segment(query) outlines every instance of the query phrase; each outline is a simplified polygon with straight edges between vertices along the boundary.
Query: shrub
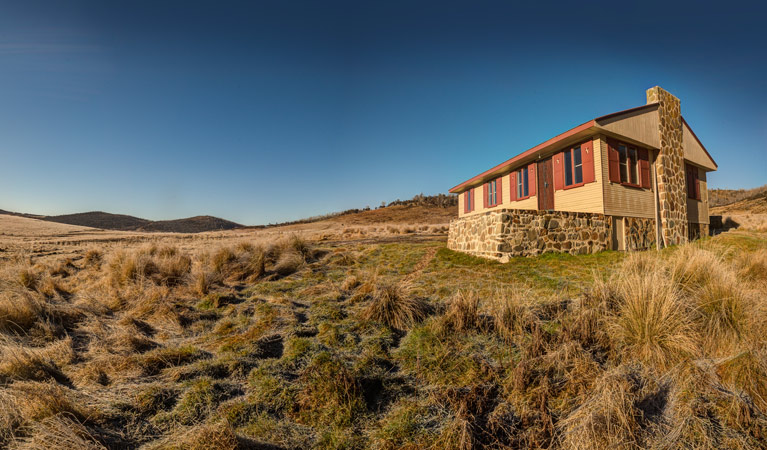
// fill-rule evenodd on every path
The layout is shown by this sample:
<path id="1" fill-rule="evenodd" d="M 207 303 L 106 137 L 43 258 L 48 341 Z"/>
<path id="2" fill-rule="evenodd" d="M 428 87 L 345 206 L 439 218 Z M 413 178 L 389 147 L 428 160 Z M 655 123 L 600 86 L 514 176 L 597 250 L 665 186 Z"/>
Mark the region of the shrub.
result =
<path id="1" fill-rule="evenodd" d="M 363 319 L 379 322 L 396 329 L 405 329 L 422 320 L 427 316 L 429 309 L 425 301 L 412 295 L 409 285 L 405 284 L 384 283 L 377 285 L 374 291 L 372 300 L 363 314 Z"/>

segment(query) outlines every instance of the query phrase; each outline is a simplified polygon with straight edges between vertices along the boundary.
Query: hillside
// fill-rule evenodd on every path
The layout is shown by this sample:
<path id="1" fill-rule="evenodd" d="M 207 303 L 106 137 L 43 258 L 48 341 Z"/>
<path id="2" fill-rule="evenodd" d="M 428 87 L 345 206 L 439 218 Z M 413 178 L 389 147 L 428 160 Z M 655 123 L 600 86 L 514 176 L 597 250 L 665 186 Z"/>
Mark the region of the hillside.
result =
<path id="1" fill-rule="evenodd" d="M 88 227 L 123 231 L 134 230 L 138 228 L 149 224 L 151 221 L 127 215 L 106 213 L 101 211 L 89 212 L 63 215 L 42 217 L 42 220 L 66 224 L 84 226 Z"/>
<path id="2" fill-rule="evenodd" d="M 750 189 L 713 189 L 709 190 L 709 203 L 711 207 L 723 206 L 741 201 L 758 195 L 767 192 L 767 185 Z"/>
<path id="3" fill-rule="evenodd" d="M 711 207 L 711 215 L 721 215 L 731 213 L 733 213 L 767 214 L 767 190 L 765 190 L 733 203 L 721 206 Z"/>
<path id="4" fill-rule="evenodd" d="M 48 222 L 107 230 L 122 231 L 193 233 L 234 229 L 242 227 L 242 225 L 223 219 L 211 216 L 198 216 L 173 220 L 153 221 L 128 215 L 107 213 L 99 211 L 53 216 L 43 216 L 5 211 L 0 209 L 0 214 L 42 220 Z"/>
<path id="5" fill-rule="evenodd" d="M 197 216 L 183 219 L 160 221 L 152 221 L 135 229 L 138 231 L 157 232 L 199 233 L 200 232 L 235 229 L 242 227 L 242 225 L 223 219 L 211 216 Z"/>

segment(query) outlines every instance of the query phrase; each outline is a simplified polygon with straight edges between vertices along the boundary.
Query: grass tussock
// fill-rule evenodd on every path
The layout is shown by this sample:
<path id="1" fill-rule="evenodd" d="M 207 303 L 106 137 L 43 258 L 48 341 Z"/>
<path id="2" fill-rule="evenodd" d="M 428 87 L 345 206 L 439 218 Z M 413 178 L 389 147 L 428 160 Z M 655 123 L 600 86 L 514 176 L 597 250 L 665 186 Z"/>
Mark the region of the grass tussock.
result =
<path id="1" fill-rule="evenodd" d="M 693 327 L 690 306 L 684 302 L 675 284 L 668 278 L 663 276 L 657 267 L 650 270 L 630 271 L 622 276 L 618 283 L 618 299 L 617 310 L 610 322 L 610 326 L 613 338 L 617 345 L 616 349 L 625 361 L 637 360 L 663 370 L 667 369 L 680 360 L 695 355 L 698 349 L 699 337 Z"/>
<path id="2" fill-rule="evenodd" d="M 363 313 L 363 319 L 372 321 L 379 322 L 396 329 L 406 329 L 424 319 L 429 311 L 428 304 L 422 299 L 414 295 L 409 285 L 405 283 L 388 283 L 377 285 L 372 294 L 372 300 Z"/>

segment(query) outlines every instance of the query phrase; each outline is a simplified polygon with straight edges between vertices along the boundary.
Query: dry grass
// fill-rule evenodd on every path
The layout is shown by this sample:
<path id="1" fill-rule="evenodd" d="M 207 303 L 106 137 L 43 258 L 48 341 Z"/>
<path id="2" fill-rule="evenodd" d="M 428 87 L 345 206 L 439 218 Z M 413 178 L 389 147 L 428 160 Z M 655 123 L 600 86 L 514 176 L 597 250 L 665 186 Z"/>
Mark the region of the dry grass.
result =
<path id="1" fill-rule="evenodd" d="M 53 254 L 23 253 L 1 260 L 0 277 L 0 447 L 21 448 L 414 448 L 764 448 L 767 435 L 767 303 L 767 238 L 757 233 L 732 232 L 692 245 L 632 255 L 549 256 L 496 264 L 448 251 L 439 243 L 419 240 L 441 231 L 441 222 L 379 224 L 346 222 L 340 229 L 321 229 L 329 237 L 320 244 L 295 231 L 300 226 L 256 232 L 128 239 L 104 246 L 85 239 L 76 250 Z M 56 233 L 39 247 L 54 253 Z M 331 241 L 348 229 L 343 241 Z"/>
<path id="2" fill-rule="evenodd" d="M 373 292 L 372 299 L 362 316 L 366 320 L 379 322 L 396 329 L 406 329 L 425 318 L 429 310 L 428 305 L 424 300 L 413 295 L 410 285 L 406 283 L 386 283 L 377 285 Z"/>
<path id="3" fill-rule="evenodd" d="M 682 359 L 696 354 L 700 340 L 693 327 L 690 308 L 683 300 L 674 283 L 663 275 L 660 268 L 656 267 L 649 271 L 622 273 L 618 282 L 618 300 L 617 311 L 609 321 L 612 335 L 617 345 L 617 351 L 624 361 L 640 361 L 663 371 Z"/>

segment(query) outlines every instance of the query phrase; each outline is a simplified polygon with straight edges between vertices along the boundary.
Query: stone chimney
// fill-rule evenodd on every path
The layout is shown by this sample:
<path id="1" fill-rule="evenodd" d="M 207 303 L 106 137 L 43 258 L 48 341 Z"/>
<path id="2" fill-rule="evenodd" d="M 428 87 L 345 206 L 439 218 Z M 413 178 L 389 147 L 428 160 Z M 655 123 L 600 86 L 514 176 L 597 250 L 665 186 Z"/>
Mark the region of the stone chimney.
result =
<path id="1" fill-rule="evenodd" d="M 662 241 L 665 246 L 681 244 L 688 241 L 687 197 L 686 192 L 682 121 L 680 105 L 680 100 L 660 87 L 656 86 L 647 90 L 647 104 L 658 103 L 660 150 L 655 163 L 658 194 L 658 203 L 661 226 Z"/>

